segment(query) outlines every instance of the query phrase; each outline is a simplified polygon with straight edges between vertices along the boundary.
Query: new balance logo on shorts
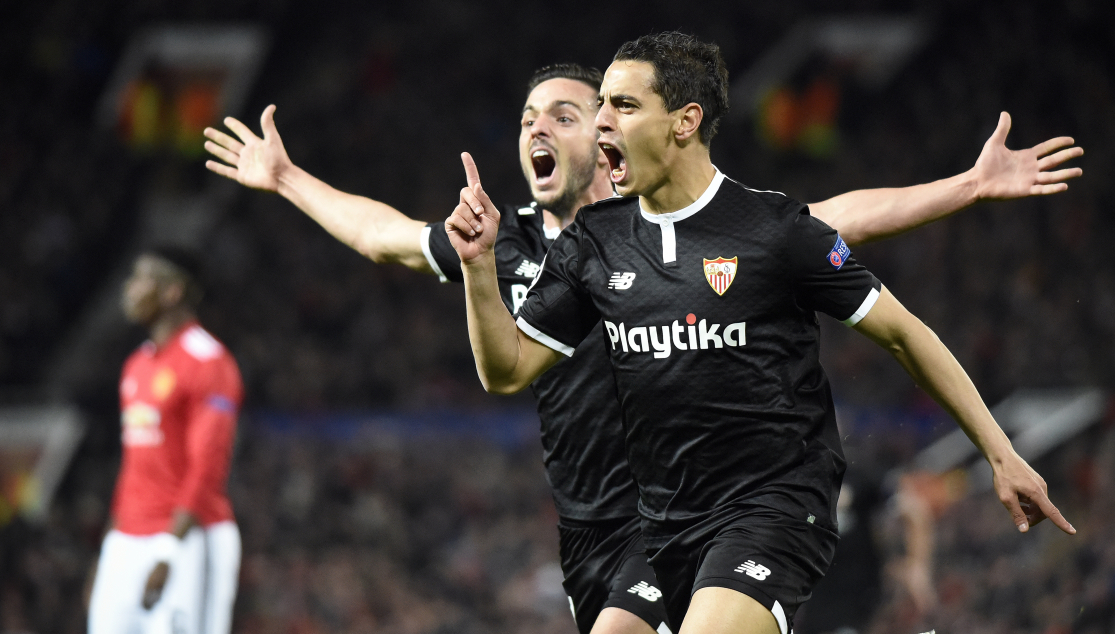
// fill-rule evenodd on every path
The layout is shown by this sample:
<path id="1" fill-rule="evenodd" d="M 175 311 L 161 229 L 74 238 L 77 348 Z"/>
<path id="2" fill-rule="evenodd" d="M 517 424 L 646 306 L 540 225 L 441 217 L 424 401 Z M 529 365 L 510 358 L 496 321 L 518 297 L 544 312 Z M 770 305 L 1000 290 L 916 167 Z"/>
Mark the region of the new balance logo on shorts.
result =
<path id="1" fill-rule="evenodd" d="M 735 572 L 740 573 L 744 573 L 753 578 L 760 581 L 764 580 L 771 574 L 771 570 L 763 565 L 757 564 L 752 560 L 748 560 L 736 568 Z"/>
<path id="2" fill-rule="evenodd" d="M 634 272 L 614 272 L 609 281 L 608 286 L 609 289 L 620 290 L 625 290 L 631 288 L 636 275 Z"/>
<path id="3" fill-rule="evenodd" d="M 662 593 L 660 590 L 644 581 L 641 581 L 627 591 L 630 593 L 637 594 L 642 598 L 651 602 L 655 602 L 662 597 Z"/>

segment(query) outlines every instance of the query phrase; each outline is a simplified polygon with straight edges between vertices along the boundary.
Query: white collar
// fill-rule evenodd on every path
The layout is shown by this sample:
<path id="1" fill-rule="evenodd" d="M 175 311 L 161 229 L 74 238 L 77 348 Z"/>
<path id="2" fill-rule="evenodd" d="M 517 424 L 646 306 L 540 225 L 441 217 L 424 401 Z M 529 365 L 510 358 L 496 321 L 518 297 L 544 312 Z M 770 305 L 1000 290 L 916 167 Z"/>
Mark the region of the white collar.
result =
<path id="1" fill-rule="evenodd" d="M 703 194 L 695 201 L 688 206 L 677 211 L 659 214 L 652 214 L 643 209 L 640 201 L 640 211 L 643 218 L 650 222 L 657 224 L 666 224 L 681 221 L 695 214 L 705 207 L 716 194 L 725 177 L 723 173 L 714 167 L 716 172 L 712 181 Z"/>

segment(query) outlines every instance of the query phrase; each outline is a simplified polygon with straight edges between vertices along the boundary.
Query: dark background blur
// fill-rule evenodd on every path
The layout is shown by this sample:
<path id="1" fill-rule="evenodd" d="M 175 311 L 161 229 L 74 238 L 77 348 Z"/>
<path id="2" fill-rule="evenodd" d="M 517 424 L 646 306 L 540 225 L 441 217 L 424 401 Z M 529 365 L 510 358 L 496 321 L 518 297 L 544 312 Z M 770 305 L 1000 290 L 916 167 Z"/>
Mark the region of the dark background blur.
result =
<path id="1" fill-rule="evenodd" d="M 970 169 L 1003 109 L 1013 114 L 1012 149 L 1069 134 L 1085 149 L 1083 178 L 1055 197 L 982 205 L 909 236 L 857 248 L 856 255 L 954 351 L 990 405 L 1024 387 L 1111 386 L 1115 380 L 1115 217 L 1110 210 L 1115 162 L 1115 12 L 1105 2 L 747 2 L 733 5 L 653 2 L 575 6 L 536 2 L 315 3 L 301 0 L 98 3 L 66 1 L 0 5 L 0 393 L 8 404 L 56 398 L 49 386 L 84 315 L 134 252 L 145 197 L 200 192 L 221 178 L 204 171 L 200 135 L 196 153 L 139 152 L 93 121 L 96 105 L 129 37 L 149 25 L 248 22 L 268 28 L 270 51 L 239 117 L 256 130 L 261 109 L 275 102 L 277 124 L 293 162 L 343 191 L 371 196 L 424 221 L 448 216 L 463 181 L 458 152 L 471 151 L 496 202 L 529 201 L 517 158 L 518 116 L 531 70 L 561 60 L 605 68 L 618 44 L 653 30 L 680 29 L 719 43 L 734 78 L 739 76 L 806 17 L 882 14 L 918 15 L 929 26 L 927 43 L 881 89 L 842 84 L 828 151 L 819 154 L 772 146 L 758 132 L 754 116 L 729 117 L 712 145 L 713 160 L 727 174 L 749 185 L 813 202 L 856 188 L 913 185 Z M 246 546 L 235 630 L 246 632 L 572 632 L 556 562 L 555 518 L 543 477 L 530 396 L 495 398 L 484 393 L 476 378 L 465 329 L 462 288 L 361 258 L 277 196 L 234 188 L 204 250 L 209 286 L 201 321 L 234 351 L 246 379 L 247 397 L 231 487 Z M 878 614 L 860 627 L 873 631 L 1068 632 L 1115 633 L 1115 534 L 1103 519 L 1115 516 L 1112 414 L 1037 465 L 1081 534 L 1070 540 L 1046 524 L 1019 538 L 993 498 L 973 496 L 939 516 L 938 607 L 918 612 L 887 580 L 886 501 L 868 513 L 879 525 Z M 81 589 L 101 536 L 120 450 L 116 388 L 121 363 L 144 335 L 121 325 L 64 396 L 85 412 L 88 432 L 44 526 L 14 520 L 0 530 L 0 632 L 83 632 Z M 885 473 L 953 425 L 884 352 L 837 324 L 826 323 L 824 357 L 839 402 L 849 458 L 886 500 Z M 462 415 L 511 421 L 509 436 L 415 434 L 360 421 L 440 416 L 455 430 Z"/>

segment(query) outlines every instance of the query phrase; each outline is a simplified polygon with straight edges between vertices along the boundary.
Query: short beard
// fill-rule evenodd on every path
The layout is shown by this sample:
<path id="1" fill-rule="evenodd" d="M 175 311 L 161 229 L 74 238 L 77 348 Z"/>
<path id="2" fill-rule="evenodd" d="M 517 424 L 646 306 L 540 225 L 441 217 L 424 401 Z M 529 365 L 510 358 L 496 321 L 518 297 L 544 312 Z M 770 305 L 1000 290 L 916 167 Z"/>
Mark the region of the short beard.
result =
<path id="1" fill-rule="evenodd" d="M 568 172 L 566 185 L 554 198 L 547 202 L 536 199 L 534 200 L 539 206 L 560 218 L 568 218 L 577 210 L 581 196 L 592 184 L 595 177 L 596 163 L 596 154 L 589 155 L 591 156 L 571 158 Z"/>

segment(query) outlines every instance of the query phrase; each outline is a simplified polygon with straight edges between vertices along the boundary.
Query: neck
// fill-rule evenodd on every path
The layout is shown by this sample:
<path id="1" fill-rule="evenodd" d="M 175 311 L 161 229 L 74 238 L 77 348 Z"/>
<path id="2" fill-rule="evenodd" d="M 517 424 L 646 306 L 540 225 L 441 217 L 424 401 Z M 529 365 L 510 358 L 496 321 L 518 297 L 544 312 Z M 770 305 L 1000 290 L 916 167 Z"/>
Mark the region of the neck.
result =
<path id="1" fill-rule="evenodd" d="M 197 318 L 191 309 L 181 306 L 166 310 L 148 327 L 148 332 L 151 339 L 159 348 L 163 347 L 173 335 L 186 323 Z"/>
<path id="2" fill-rule="evenodd" d="M 662 182 L 651 190 L 639 196 L 642 209 L 653 214 L 667 213 L 680 210 L 695 202 L 708 188 L 716 174 L 716 169 L 712 164 L 707 147 L 698 142 L 682 148 L 668 161 Z"/>
<path id="3" fill-rule="evenodd" d="M 563 229 L 573 222 L 578 210 L 582 207 L 613 196 L 614 192 L 608 174 L 608 167 L 598 167 L 595 172 L 593 180 L 589 186 L 575 200 L 569 209 L 556 210 L 544 209 L 543 213 L 544 223 L 548 226 L 555 226 Z"/>

